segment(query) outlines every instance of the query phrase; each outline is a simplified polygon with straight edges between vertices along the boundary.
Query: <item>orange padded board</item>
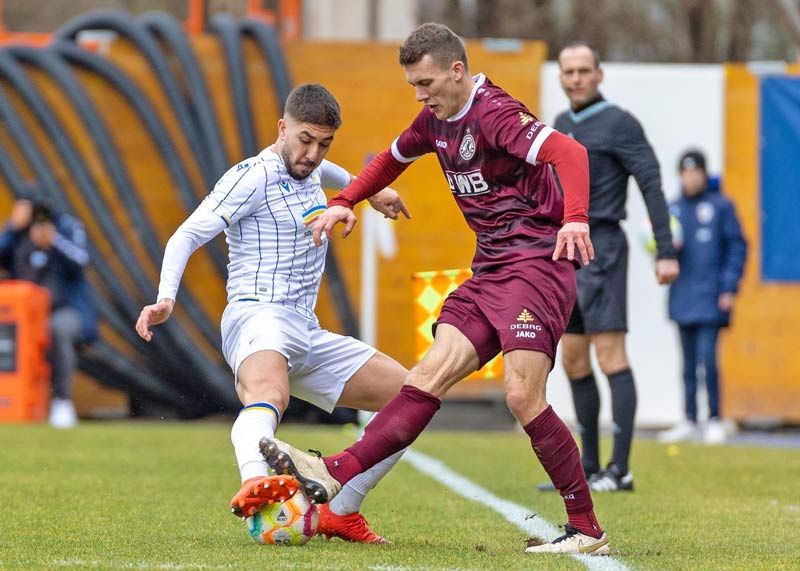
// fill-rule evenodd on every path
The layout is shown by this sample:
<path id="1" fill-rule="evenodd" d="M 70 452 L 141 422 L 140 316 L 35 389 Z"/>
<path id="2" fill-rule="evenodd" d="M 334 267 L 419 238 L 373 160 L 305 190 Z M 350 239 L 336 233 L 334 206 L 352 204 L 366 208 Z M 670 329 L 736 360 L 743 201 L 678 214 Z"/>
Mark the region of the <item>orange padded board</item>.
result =
<path id="1" fill-rule="evenodd" d="M 50 369 L 46 359 L 46 352 L 49 345 L 49 333 L 50 295 L 46 289 L 29 282 L 17 281 L 2 281 L 0 285 L 0 422 L 16 422 L 41 421 L 46 418 L 49 403 Z"/>

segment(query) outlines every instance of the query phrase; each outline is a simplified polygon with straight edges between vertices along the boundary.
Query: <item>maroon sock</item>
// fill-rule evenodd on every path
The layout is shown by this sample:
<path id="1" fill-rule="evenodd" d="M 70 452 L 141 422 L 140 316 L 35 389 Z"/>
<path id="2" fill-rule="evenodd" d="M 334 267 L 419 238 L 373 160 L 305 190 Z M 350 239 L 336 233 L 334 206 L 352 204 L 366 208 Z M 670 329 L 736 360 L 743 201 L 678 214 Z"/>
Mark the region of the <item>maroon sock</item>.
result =
<path id="1" fill-rule="evenodd" d="M 602 533 L 593 512 L 593 503 L 585 474 L 583 470 L 579 451 L 571 432 L 549 405 L 541 414 L 523 428 L 529 436 L 535 453 L 554 485 L 559 490 L 564 501 L 570 524 L 582 533 L 598 538 Z"/>
<path id="2" fill-rule="evenodd" d="M 370 468 L 384 459 L 405 448 L 413 442 L 427 425 L 441 405 L 441 400 L 429 393 L 410 385 L 404 385 L 398 394 L 382 408 L 366 427 L 361 439 L 341 453 L 323 458 L 326 466 L 333 477 L 344 484 L 356 475 Z"/>

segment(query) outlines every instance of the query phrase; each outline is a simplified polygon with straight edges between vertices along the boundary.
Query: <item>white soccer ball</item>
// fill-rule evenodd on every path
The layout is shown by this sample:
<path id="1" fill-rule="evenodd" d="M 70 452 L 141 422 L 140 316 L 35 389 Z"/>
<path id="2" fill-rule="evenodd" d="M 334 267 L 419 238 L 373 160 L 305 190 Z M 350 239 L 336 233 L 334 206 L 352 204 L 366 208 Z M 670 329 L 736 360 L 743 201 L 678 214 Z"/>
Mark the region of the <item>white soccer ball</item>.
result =
<path id="1" fill-rule="evenodd" d="M 316 532 L 319 514 L 315 505 L 302 493 L 298 493 L 290 499 L 284 502 L 265 505 L 262 509 L 246 519 L 248 530 L 251 536 L 257 543 L 285 546 L 298 546 L 306 544 Z"/>

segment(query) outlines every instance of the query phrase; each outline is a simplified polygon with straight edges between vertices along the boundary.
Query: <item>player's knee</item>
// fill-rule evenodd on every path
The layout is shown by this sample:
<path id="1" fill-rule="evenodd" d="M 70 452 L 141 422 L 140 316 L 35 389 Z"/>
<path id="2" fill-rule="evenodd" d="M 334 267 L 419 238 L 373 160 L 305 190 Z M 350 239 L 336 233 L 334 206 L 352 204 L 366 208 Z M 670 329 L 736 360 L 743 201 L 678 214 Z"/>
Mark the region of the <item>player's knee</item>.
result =
<path id="1" fill-rule="evenodd" d="M 598 362 L 604 375 L 608 376 L 626 369 L 630 367 L 625 352 L 624 351 L 601 355 L 598 351 Z"/>
<path id="2" fill-rule="evenodd" d="M 589 357 L 581 354 L 564 352 L 562 356 L 562 365 L 569 379 L 583 378 L 591 373 L 591 363 Z"/>
<path id="3" fill-rule="evenodd" d="M 509 409 L 514 416 L 522 422 L 527 422 L 531 417 L 535 416 L 547 407 L 546 398 L 544 392 L 526 383 L 506 383 L 506 402 Z"/>
<path id="4" fill-rule="evenodd" d="M 257 376 L 250 376 L 246 379 L 239 379 L 239 392 L 242 401 L 247 404 L 257 402 L 267 402 L 275 406 L 279 411 L 283 411 L 288 407 L 290 395 L 285 391 L 275 387 L 273 382 L 269 377 L 256 375 Z"/>

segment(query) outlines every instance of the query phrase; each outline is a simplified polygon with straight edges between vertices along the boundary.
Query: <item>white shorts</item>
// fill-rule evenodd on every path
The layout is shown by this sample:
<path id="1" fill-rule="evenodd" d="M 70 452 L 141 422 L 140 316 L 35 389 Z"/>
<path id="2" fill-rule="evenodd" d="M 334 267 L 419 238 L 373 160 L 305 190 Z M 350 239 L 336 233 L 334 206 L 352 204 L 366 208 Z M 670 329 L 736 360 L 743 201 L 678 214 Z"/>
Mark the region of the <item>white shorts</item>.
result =
<path id="1" fill-rule="evenodd" d="M 227 305 L 222 317 L 222 351 L 235 376 L 244 359 L 258 351 L 273 350 L 285 356 L 288 363 L 290 390 L 292 395 L 330 412 L 336 405 L 347 381 L 376 353 L 376 349 L 354 338 L 336 334 L 320 328 L 317 322 L 279 305 L 254 301 L 234 301 Z"/>

